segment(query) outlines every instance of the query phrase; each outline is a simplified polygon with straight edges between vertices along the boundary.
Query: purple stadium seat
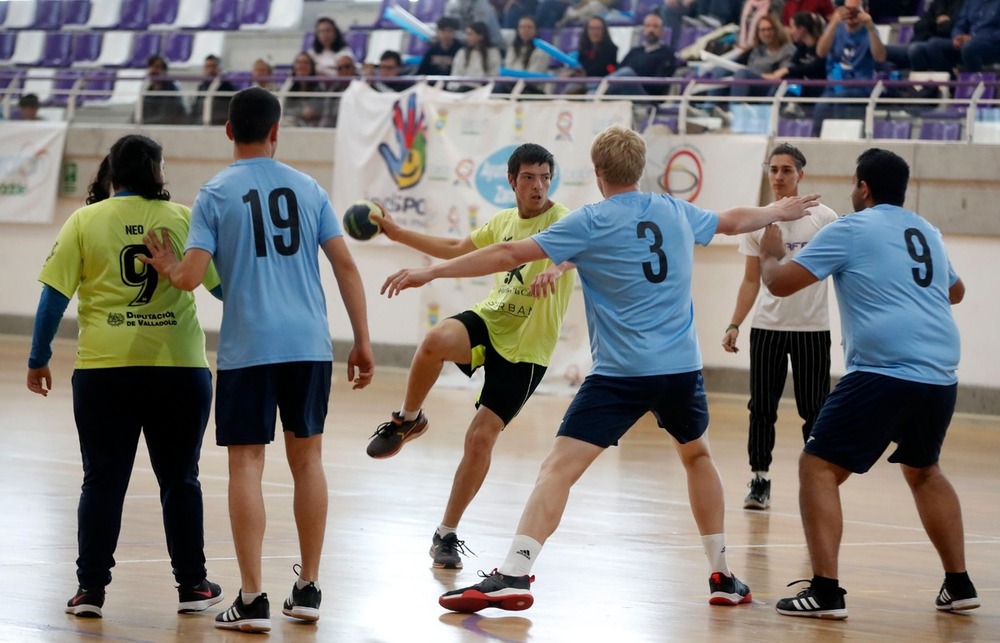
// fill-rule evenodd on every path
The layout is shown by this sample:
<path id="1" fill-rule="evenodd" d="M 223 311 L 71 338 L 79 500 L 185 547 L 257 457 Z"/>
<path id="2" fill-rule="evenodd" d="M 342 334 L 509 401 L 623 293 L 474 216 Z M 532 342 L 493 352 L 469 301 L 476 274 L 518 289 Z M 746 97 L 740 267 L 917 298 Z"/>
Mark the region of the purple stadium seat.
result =
<path id="1" fill-rule="evenodd" d="M 72 58 L 74 63 L 86 63 L 94 61 L 99 57 L 101 51 L 102 39 L 102 33 L 98 32 L 81 32 L 74 35 L 72 50 Z"/>
<path id="2" fill-rule="evenodd" d="M 429 42 L 411 35 L 407 39 L 407 43 L 404 54 L 410 56 L 423 56 L 429 47 Z"/>
<path id="3" fill-rule="evenodd" d="M 0 31 L 0 63 L 5 63 L 10 60 L 13 55 L 16 42 L 16 33 L 11 31 Z"/>
<path id="4" fill-rule="evenodd" d="M 394 6 L 397 4 L 396 0 L 381 0 L 378 10 L 377 17 L 371 28 L 376 29 L 388 29 L 397 28 L 399 26 L 384 17 L 385 10 L 390 6 Z M 405 7 L 409 11 L 409 7 Z"/>
<path id="5" fill-rule="evenodd" d="M 62 19 L 63 25 L 68 27 L 73 26 L 77 27 L 85 25 L 88 21 L 91 9 L 91 0 L 63 0 Z"/>
<path id="6" fill-rule="evenodd" d="M 179 8 L 179 0 L 156 0 L 151 4 L 149 15 L 149 25 L 158 27 L 171 26 L 176 22 Z"/>
<path id="7" fill-rule="evenodd" d="M 56 31 L 47 34 L 40 65 L 47 67 L 65 67 L 72 63 L 72 35 L 69 33 Z"/>
<path id="8" fill-rule="evenodd" d="M 62 0 L 36 0 L 36 10 L 33 28 L 41 30 L 57 30 L 61 28 L 62 24 L 62 14 L 63 4 Z"/>
<path id="9" fill-rule="evenodd" d="M 552 43 L 555 47 L 567 54 L 577 51 L 579 47 L 580 36 L 583 31 L 582 27 L 564 27 L 557 30 L 554 36 Z"/>
<path id="10" fill-rule="evenodd" d="M 147 65 L 147 59 L 152 55 L 160 53 L 161 43 L 161 34 L 154 32 L 142 32 L 134 35 L 131 55 L 127 66 L 134 68 L 145 68 Z"/>
<path id="11" fill-rule="evenodd" d="M 304 34 L 302 44 L 300 51 L 308 51 L 312 48 L 312 44 L 314 39 L 314 32 L 310 31 Z M 347 33 L 344 34 L 345 40 L 347 37 Z"/>
<path id="12" fill-rule="evenodd" d="M 662 6 L 664 4 L 662 0 L 636 0 L 633 9 L 633 13 L 636 24 L 641 24 L 645 16 Z"/>
<path id="13" fill-rule="evenodd" d="M 7 2 L 0 2 L 0 25 L 3 25 L 5 23 L 7 15 Z"/>
<path id="14" fill-rule="evenodd" d="M 956 141 L 960 140 L 962 127 L 961 123 L 957 121 L 925 121 L 921 124 L 919 138 L 923 140 Z"/>
<path id="15" fill-rule="evenodd" d="M 348 45 L 354 53 L 356 60 L 363 61 L 367 51 L 367 43 L 370 32 L 349 30 L 344 33 L 344 37 Z M 310 38 L 308 44 L 304 43 L 303 50 L 308 50 L 311 46 L 312 42 L 312 38 Z"/>
<path id="16" fill-rule="evenodd" d="M 709 33 L 710 29 L 706 27 L 700 27 L 689 25 L 684 25 L 681 30 L 681 34 L 676 49 L 679 51 L 695 43 L 697 39 L 706 34 Z"/>
<path id="17" fill-rule="evenodd" d="M 101 69 L 86 72 L 84 76 L 85 79 L 81 96 L 81 101 L 105 101 L 111 98 L 115 83 L 116 71 Z"/>
<path id="18" fill-rule="evenodd" d="M 234 72 L 225 72 L 222 76 L 223 79 L 230 82 L 237 90 L 241 90 L 250 86 L 252 82 L 252 74 L 248 71 L 236 71 Z"/>
<path id="19" fill-rule="evenodd" d="M 778 137 L 798 137 L 803 138 L 812 136 L 813 126 L 813 121 L 810 119 L 779 119 L 778 126 Z"/>
<path id="20" fill-rule="evenodd" d="M 873 130 L 873 138 L 880 139 L 910 139 L 912 132 L 912 121 L 875 120 Z"/>
<path id="21" fill-rule="evenodd" d="M 237 20 L 240 25 L 252 24 L 257 25 L 263 24 L 267 22 L 270 10 L 271 0 L 243 0 L 239 8 Z"/>
<path id="22" fill-rule="evenodd" d="M 168 63 L 186 63 L 191 57 L 193 46 L 194 34 L 186 32 L 168 33 L 161 48 L 161 53 Z"/>
<path id="23" fill-rule="evenodd" d="M 0 69 L 0 89 L 4 89 L 10 86 L 13 82 L 17 81 L 20 85 L 20 80 L 23 75 L 22 71 L 14 69 Z"/>
<path id="24" fill-rule="evenodd" d="M 908 45 L 912 39 L 914 34 L 914 25 L 910 24 L 900 24 L 898 30 L 895 44 L 902 45 Z"/>
<path id="25" fill-rule="evenodd" d="M 51 104 L 57 106 L 66 106 L 69 102 L 69 92 L 77 81 L 81 76 L 83 72 L 71 70 L 61 70 L 54 75 L 53 86 L 53 91 L 51 99 Z M 82 94 L 77 96 L 76 103 L 79 106 L 82 102 Z"/>
<path id="26" fill-rule="evenodd" d="M 238 29 L 239 25 L 238 18 L 239 0 L 211 0 L 211 5 L 207 29 L 212 30 L 233 30 Z"/>
<path id="27" fill-rule="evenodd" d="M 119 22 L 117 29 L 122 30 L 142 30 L 148 28 L 150 21 L 150 0 L 122 0 Z"/>
<path id="28" fill-rule="evenodd" d="M 443 17 L 446 3 L 446 0 L 421 0 L 418 2 L 405 3 L 401 3 L 400 7 L 413 14 L 416 18 L 433 27 L 439 18 Z"/>

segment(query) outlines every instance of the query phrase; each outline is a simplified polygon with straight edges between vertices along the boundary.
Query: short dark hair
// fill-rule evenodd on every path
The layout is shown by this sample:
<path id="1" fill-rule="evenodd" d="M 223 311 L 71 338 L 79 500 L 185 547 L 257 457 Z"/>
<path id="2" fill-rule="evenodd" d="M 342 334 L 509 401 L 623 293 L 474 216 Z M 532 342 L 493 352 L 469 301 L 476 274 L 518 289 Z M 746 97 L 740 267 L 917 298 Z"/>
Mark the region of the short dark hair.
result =
<path id="1" fill-rule="evenodd" d="M 900 206 L 904 204 L 909 175 L 909 166 L 901 157 L 890 151 L 877 148 L 870 148 L 862 153 L 857 160 L 856 179 L 859 184 L 863 180 L 867 185 L 875 204 L 886 204 Z"/>
<path id="2" fill-rule="evenodd" d="M 40 102 L 38 96 L 32 93 L 22 95 L 18 102 L 18 106 L 21 108 L 29 107 L 34 107 L 36 108 L 40 106 Z"/>
<path id="3" fill-rule="evenodd" d="M 228 115 L 234 142 L 244 144 L 255 143 L 264 141 L 271 129 L 281 119 L 281 107 L 278 98 L 270 92 L 259 87 L 250 87 L 237 92 L 230 101 Z"/>
<path id="4" fill-rule="evenodd" d="M 396 51 L 392 50 L 385 50 L 381 55 L 379 59 L 380 63 L 385 61 L 390 60 L 394 61 L 398 66 L 402 67 L 402 59 L 400 53 Z"/>
<path id="5" fill-rule="evenodd" d="M 132 134 L 121 137 L 112 145 L 108 157 L 108 171 L 104 179 L 116 186 L 125 188 L 149 200 L 169 200 L 170 194 L 164 187 L 164 182 L 160 167 L 163 159 L 162 148 L 157 142 L 145 136 Z"/>
<path id="6" fill-rule="evenodd" d="M 458 19 L 450 16 L 443 16 L 437 21 L 436 26 L 438 30 L 448 29 L 457 30 L 460 28 L 461 24 Z"/>
<path id="7" fill-rule="evenodd" d="M 147 58 L 146 65 L 148 67 L 152 66 L 156 62 L 161 62 L 165 70 L 169 69 L 166 59 L 162 56 L 158 54 L 152 54 Z"/>
<path id="8" fill-rule="evenodd" d="M 218 55 L 210 54 L 205 57 L 204 61 L 207 62 L 211 60 L 217 63 L 221 63 L 221 59 Z"/>
<path id="9" fill-rule="evenodd" d="M 769 162 L 774 156 L 781 155 L 787 155 L 792 157 L 795 161 L 796 169 L 801 170 L 804 168 L 807 162 L 805 157 L 801 151 L 793 145 L 786 143 L 782 143 L 773 149 L 768 157 Z"/>
<path id="10" fill-rule="evenodd" d="M 529 143 L 525 143 L 516 148 L 511 154 L 508 160 L 508 174 L 516 177 L 519 172 L 522 165 L 544 164 L 548 164 L 550 168 L 550 172 L 554 172 L 555 168 L 555 163 L 553 154 L 540 145 Z"/>

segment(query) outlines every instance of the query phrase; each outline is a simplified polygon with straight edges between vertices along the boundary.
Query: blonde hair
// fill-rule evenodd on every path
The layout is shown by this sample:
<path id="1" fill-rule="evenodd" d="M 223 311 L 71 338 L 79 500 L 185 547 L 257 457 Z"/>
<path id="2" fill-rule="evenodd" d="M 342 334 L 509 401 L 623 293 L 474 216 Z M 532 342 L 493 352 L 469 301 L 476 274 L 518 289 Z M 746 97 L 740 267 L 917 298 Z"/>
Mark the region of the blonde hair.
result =
<path id="1" fill-rule="evenodd" d="M 617 125 L 612 125 L 599 134 L 595 139 L 591 148 L 591 159 L 596 171 L 606 184 L 616 186 L 629 186 L 638 183 L 644 171 L 646 159 L 646 146 L 644 140 L 633 130 Z"/>

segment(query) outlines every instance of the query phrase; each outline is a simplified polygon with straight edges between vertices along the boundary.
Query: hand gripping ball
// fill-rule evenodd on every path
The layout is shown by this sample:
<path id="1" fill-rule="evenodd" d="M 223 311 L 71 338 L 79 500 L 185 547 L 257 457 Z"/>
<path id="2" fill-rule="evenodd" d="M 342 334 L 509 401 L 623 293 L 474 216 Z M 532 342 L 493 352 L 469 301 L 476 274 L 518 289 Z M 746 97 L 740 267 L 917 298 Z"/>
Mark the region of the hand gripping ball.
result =
<path id="1" fill-rule="evenodd" d="M 373 202 L 368 200 L 359 200 L 350 205 L 344 213 L 343 218 L 343 226 L 348 235 L 357 240 L 369 240 L 381 232 L 381 225 L 379 220 L 383 215 L 381 208 Z"/>

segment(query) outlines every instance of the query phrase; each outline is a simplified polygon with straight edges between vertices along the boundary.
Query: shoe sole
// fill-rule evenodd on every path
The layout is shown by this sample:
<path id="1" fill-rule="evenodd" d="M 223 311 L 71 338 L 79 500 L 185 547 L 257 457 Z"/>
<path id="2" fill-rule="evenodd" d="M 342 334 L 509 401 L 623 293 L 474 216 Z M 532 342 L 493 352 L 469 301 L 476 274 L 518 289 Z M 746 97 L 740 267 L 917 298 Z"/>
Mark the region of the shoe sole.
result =
<path id="1" fill-rule="evenodd" d="M 70 606 L 66 607 L 65 612 L 80 618 L 102 618 L 103 616 L 102 610 L 99 606 L 80 604 L 82 605 Z"/>
<path id="2" fill-rule="evenodd" d="M 533 604 L 533 598 L 531 594 L 516 593 L 491 596 L 478 591 L 470 590 L 458 596 L 440 597 L 439 604 L 449 610 L 462 613 L 474 613 L 486 608 L 495 608 L 510 611 L 521 611 L 530 608 Z"/>
<path id="3" fill-rule="evenodd" d="M 748 593 L 745 597 L 738 594 L 732 594 L 720 592 L 713 592 L 710 597 L 709 602 L 711 605 L 722 606 L 733 606 L 741 604 L 752 602 L 752 593 Z"/>
<path id="4" fill-rule="evenodd" d="M 431 566 L 436 569 L 442 569 L 459 570 L 463 568 L 461 560 L 451 563 L 441 563 L 435 560 L 434 561 Z M 438 546 L 432 545 L 429 551 L 429 556 L 433 559 L 436 557 Z"/>
<path id="5" fill-rule="evenodd" d="M 246 619 L 244 620 L 229 622 L 215 622 L 215 627 L 221 629 L 234 630 L 244 632 L 269 632 L 271 629 L 270 619 Z"/>
<path id="6" fill-rule="evenodd" d="M 223 600 L 225 594 L 221 593 L 218 596 L 203 600 L 183 602 L 179 603 L 177 613 L 191 613 L 204 611 L 209 607 L 218 603 Z"/>
<path id="7" fill-rule="evenodd" d="M 792 610 L 783 610 L 777 607 L 776 610 L 779 614 L 787 616 L 817 618 L 835 620 L 842 620 L 847 618 L 848 614 L 846 609 L 806 611 Z"/>
<path id="8" fill-rule="evenodd" d="M 981 604 L 979 598 L 969 598 L 971 599 L 954 600 L 947 605 L 936 605 L 937 610 L 942 611 L 961 611 L 979 608 Z"/>
<path id="9" fill-rule="evenodd" d="M 395 449 L 389 452 L 382 454 L 376 454 L 368 453 L 369 456 L 375 459 L 385 459 L 396 455 L 406 443 L 415 439 L 424 433 L 428 427 L 428 422 L 425 421 L 419 429 L 413 429 L 406 435 Z"/>
<path id="10" fill-rule="evenodd" d="M 768 509 L 770 505 L 769 501 L 764 503 L 754 500 L 746 500 L 743 507 L 745 509 L 763 510 Z"/>
<path id="11" fill-rule="evenodd" d="M 283 608 L 282 613 L 286 616 L 308 622 L 315 622 L 319 620 L 320 616 L 320 612 L 318 608 L 312 608 L 297 606 L 290 609 Z"/>

